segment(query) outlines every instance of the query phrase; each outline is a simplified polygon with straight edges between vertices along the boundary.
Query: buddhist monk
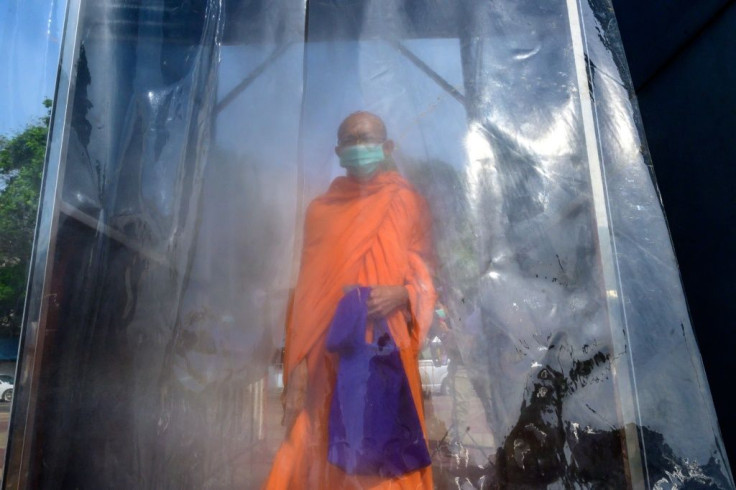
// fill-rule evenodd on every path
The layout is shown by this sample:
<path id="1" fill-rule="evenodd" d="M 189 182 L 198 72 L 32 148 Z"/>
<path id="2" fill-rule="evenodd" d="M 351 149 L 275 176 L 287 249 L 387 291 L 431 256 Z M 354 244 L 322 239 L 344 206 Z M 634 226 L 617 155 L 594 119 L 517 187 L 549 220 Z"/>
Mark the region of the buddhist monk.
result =
<path id="1" fill-rule="evenodd" d="M 432 488 L 431 466 L 427 466 L 393 478 L 383 478 L 372 475 L 349 475 L 327 461 L 327 449 L 329 409 L 336 378 L 337 358 L 325 349 L 325 337 L 338 303 L 345 293 L 356 286 L 370 287 L 370 295 L 366 303 L 369 318 L 386 318 L 390 332 L 399 349 L 401 360 L 422 427 L 425 432 L 420 380 L 417 357 L 431 322 L 436 295 L 431 277 L 430 217 L 425 202 L 395 169 L 391 157 L 394 146 L 380 117 L 368 112 L 356 112 L 347 117 L 339 126 L 335 151 L 347 174 L 334 180 L 326 193 L 309 204 L 306 215 L 300 271 L 287 321 L 284 367 L 284 424 L 287 428 L 286 438 L 277 453 L 264 488 L 269 489 L 428 489 Z"/>

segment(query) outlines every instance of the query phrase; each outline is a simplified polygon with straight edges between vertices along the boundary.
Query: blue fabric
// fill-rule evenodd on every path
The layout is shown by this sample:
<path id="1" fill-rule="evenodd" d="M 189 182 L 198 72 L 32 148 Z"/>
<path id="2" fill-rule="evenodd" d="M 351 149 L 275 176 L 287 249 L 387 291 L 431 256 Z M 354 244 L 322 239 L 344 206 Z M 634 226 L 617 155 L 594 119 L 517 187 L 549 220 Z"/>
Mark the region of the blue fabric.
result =
<path id="1" fill-rule="evenodd" d="M 327 349 L 339 355 L 336 386 L 333 395 L 329 418 L 329 437 L 328 460 L 349 474 L 376 475 L 383 477 L 395 477 L 430 465 L 431 461 L 409 385 L 397 347 L 390 333 L 385 318 L 374 323 L 374 339 L 372 343 L 365 343 L 367 316 L 366 302 L 371 289 L 363 287 L 352 290 L 341 299 L 329 329 L 326 342 Z"/>
<path id="2" fill-rule="evenodd" d="M 4 338 L 0 339 L 0 361 L 13 361 L 17 360 L 17 356 L 19 347 L 19 338 L 12 337 L 14 338 Z"/>

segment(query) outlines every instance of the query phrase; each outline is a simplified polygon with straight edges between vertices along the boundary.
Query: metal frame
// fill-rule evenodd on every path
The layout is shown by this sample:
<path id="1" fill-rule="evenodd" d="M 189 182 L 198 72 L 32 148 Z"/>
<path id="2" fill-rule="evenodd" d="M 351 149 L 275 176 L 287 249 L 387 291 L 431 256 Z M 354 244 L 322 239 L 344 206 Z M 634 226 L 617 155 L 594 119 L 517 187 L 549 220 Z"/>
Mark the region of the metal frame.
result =
<path id="1" fill-rule="evenodd" d="M 43 184 L 30 270 L 18 363 L 16 369 L 16 383 L 20 385 L 16 390 L 11 412 L 9 437 L 5 460 L 3 488 L 29 488 L 29 471 L 34 447 L 34 417 L 37 399 L 36 392 L 45 346 L 46 322 L 50 297 L 51 277 L 53 273 L 57 231 L 61 212 L 61 185 L 64 179 L 66 163 L 65 153 L 68 143 L 76 79 L 76 61 L 80 46 L 80 30 L 81 0 L 68 0 L 53 112 L 49 129 Z"/>
<path id="2" fill-rule="evenodd" d="M 650 484 L 646 463 L 646 452 L 639 447 L 644 445 L 644 435 L 640 433 L 641 421 L 635 373 L 631 351 L 629 328 L 623 304 L 624 299 L 620 278 L 606 186 L 605 172 L 597 136 L 600 132 L 598 117 L 591 88 L 594 82 L 585 48 L 588 47 L 586 31 L 579 0 L 567 0 L 568 12 L 582 119 L 596 226 L 596 232 L 608 318 L 614 352 L 611 360 L 613 380 L 617 394 L 617 407 L 623 427 L 627 475 L 632 489 L 649 488 Z"/>
<path id="3" fill-rule="evenodd" d="M 34 415 L 36 410 L 36 391 L 43 355 L 50 280 L 54 270 L 54 256 L 56 234 L 61 213 L 71 214 L 61 199 L 61 186 L 65 171 L 65 151 L 67 147 L 76 76 L 76 61 L 80 43 L 81 0 L 69 0 L 68 4 L 54 109 L 47 153 L 47 163 L 32 262 L 23 329 L 17 375 L 23 389 L 16 391 L 11 420 L 12 431 L 6 454 L 4 488 L 26 488 L 29 484 L 29 473 L 33 452 Z M 597 236 L 609 324 L 614 350 L 612 365 L 620 418 L 624 426 L 627 472 L 631 488 L 644 488 L 649 486 L 642 435 L 639 431 L 640 419 L 634 367 L 630 349 L 628 326 L 626 319 L 607 196 L 605 173 L 597 137 L 599 127 L 591 87 L 593 82 L 586 55 L 587 41 L 579 0 L 566 0 L 587 157 Z M 386 41 L 464 107 L 470 117 L 467 97 L 398 41 Z M 275 47 L 273 52 L 218 103 L 214 112 L 218 113 L 233 101 L 286 52 L 291 42 Z M 115 239 L 128 243 L 122 235 L 117 236 L 114 230 L 100 230 Z M 92 216 L 86 221 L 83 215 L 80 220 L 92 226 L 97 222 Z M 466 92 L 468 80 L 464 72 Z M 461 58 L 469 54 L 462 50 Z"/>

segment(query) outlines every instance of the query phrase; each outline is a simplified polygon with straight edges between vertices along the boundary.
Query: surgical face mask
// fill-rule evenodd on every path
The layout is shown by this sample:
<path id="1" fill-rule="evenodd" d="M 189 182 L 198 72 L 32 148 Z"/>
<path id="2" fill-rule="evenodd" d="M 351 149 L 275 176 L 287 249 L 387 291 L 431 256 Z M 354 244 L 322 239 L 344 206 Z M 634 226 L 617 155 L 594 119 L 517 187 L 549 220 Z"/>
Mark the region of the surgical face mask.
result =
<path id="1" fill-rule="evenodd" d="M 348 170 L 350 174 L 360 177 L 370 176 L 376 171 L 378 167 L 385 158 L 382 144 L 369 144 L 367 145 L 355 145 L 346 147 L 340 151 L 340 165 Z"/>

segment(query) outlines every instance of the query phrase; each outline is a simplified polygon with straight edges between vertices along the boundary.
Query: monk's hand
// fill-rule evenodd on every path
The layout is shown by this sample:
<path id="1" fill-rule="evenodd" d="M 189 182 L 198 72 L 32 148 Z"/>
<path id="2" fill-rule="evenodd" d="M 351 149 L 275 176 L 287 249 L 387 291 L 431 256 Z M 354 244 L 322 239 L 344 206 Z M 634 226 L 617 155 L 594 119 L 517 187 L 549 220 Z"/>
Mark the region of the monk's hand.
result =
<path id="1" fill-rule="evenodd" d="M 282 395 L 282 400 L 284 411 L 282 425 L 286 427 L 290 432 L 300 412 L 304 409 L 306 397 L 308 381 L 308 372 L 306 360 L 302 360 L 292 371 L 289 376 L 287 384 Z"/>
<path id="2" fill-rule="evenodd" d="M 374 318 L 386 317 L 397 309 L 407 306 L 409 298 L 408 290 L 401 284 L 396 286 L 372 286 L 370 296 L 366 303 L 368 316 Z"/>

